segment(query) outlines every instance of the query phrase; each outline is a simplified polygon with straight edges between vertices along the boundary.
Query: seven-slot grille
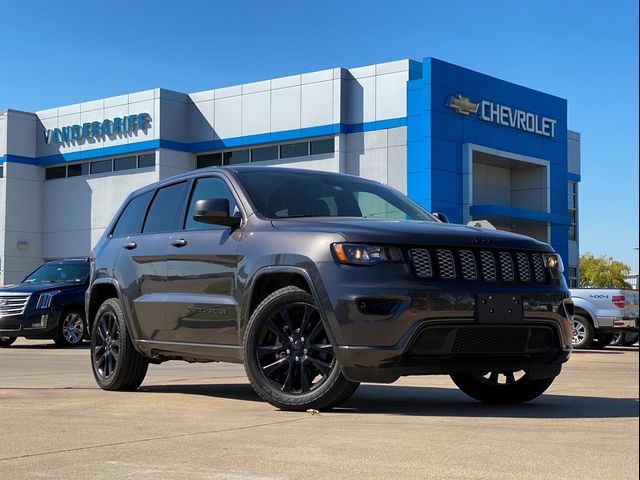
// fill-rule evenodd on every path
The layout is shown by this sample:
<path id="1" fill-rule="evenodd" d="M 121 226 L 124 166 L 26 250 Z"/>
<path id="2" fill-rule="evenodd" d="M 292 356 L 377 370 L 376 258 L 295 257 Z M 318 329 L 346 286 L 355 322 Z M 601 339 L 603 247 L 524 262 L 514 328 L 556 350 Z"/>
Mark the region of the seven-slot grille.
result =
<path id="1" fill-rule="evenodd" d="M 29 299 L 30 295 L 16 295 L 0 294 L 0 317 L 5 317 L 10 316 L 19 315 L 23 314 L 27 303 Z"/>
<path id="2" fill-rule="evenodd" d="M 513 283 L 517 282 L 524 283 L 534 282 L 547 283 L 547 277 L 543 261 L 542 255 L 538 253 L 493 249 L 471 249 L 411 248 L 409 252 L 416 277 L 429 279 L 436 278 L 448 280 L 476 281 Z"/>

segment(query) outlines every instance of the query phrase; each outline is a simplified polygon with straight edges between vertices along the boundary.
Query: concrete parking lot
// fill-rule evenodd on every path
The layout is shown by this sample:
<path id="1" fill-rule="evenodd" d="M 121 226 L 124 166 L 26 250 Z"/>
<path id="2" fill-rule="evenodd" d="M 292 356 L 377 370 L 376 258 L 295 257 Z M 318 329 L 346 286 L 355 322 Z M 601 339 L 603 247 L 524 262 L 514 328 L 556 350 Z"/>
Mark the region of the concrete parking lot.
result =
<path id="1" fill-rule="evenodd" d="M 87 347 L 73 350 L 56 349 L 52 343 L 20 340 L 11 348 L 0 350 L 0 479 L 42 478 L 89 479 L 118 478 L 164 479 L 306 479 L 336 478 L 531 479 L 638 478 L 638 348 L 608 348 L 602 351 L 577 351 L 547 394 L 528 404 L 516 406 L 490 406 L 473 401 L 457 390 L 448 377 L 410 377 L 391 385 L 363 385 L 343 408 L 316 415 L 278 411 L 258 399 L 249 386 L 241 366 L 221 364 L 189 364 L 174 362 L 152 367 L 139 392 L 115 393 L 98 390 L 91 375 Z"/>

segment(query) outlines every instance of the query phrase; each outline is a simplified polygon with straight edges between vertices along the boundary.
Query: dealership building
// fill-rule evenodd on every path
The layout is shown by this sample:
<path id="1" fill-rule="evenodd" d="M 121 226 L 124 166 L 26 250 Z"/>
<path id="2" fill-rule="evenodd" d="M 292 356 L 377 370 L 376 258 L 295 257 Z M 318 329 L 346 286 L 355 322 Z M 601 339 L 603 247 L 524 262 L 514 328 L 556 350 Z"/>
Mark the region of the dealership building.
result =
<path id="1" fill-rule="evenodd" d="M 578 234 L 577 196 L 580 177 L 580 135 L 567 129 L 567 100 L 432 58 L 421 61 L 403 60 L 355 68 L 336 68 L 188 94 L 160 88 L 54 108 L 33 113 L 11 110 L 0 113 L 0 285 L 18 281 L 44 260 L 88 255 L 125 197 L 135 189 L 167 177 L 206 166 L 254 163 L 347 173 L 377 180 L 400 190 L 428 210 L 445 213 L 452 222 L 461 223 L 483 219 L 500 229 L 522 233 L 550 243 L 562 255 L 569 281 L 577 282 Z"/>

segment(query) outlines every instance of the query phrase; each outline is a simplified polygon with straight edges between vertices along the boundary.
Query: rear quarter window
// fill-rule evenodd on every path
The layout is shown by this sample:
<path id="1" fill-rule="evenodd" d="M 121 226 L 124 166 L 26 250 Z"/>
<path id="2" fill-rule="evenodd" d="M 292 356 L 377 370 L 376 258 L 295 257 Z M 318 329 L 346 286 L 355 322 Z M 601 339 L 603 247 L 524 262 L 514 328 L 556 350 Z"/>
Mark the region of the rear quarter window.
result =
<path id="1" fill-rule="evenodd" d="M 117 237 L 139 234 L 142 228 L 145 213 L 153 192 L 147 192 L 131 200 L 125 208 L 117 222 L 112 232 L 112 236 Z"/>

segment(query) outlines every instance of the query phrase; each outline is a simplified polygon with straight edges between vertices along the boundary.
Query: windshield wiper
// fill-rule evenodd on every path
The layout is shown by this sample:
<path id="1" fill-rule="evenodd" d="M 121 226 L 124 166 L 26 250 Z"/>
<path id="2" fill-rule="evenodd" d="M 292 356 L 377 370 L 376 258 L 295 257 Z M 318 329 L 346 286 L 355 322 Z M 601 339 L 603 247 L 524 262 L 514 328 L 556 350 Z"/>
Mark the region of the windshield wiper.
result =
<path id="1" fill-rule="evenodd" d="M 305 218 L 322 217 L 326 217 L 327 215 L 304 214 L 299 214 L 301 215 L 290 215 L 283 217 L 277 217 L 278 219 L 297 218 Z"/>

